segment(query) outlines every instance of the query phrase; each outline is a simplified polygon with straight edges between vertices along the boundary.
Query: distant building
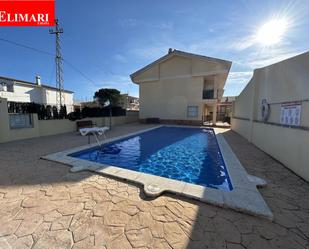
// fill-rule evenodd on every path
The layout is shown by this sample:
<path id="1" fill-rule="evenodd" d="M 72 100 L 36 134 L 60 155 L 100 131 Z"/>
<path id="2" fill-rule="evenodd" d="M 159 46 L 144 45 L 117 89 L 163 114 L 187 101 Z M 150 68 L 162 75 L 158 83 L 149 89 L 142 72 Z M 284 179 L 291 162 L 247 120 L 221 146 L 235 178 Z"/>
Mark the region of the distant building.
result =
<path id="1" fill-rule="evenodd" d="M 235 96 L 223 96 L 218 104 L 217 111 L 217 121 L 230 122 L 230 118 L 232 117 L 232 105 L 236 98 Z"/>
<path id="2" fill-rule="evenodd" d="M 127 94 L 121 94 L 120 106 L 124 109 L 129 110 L 139 110 L 139 98 L 131 96 L 130 96 Z"/>
<path id="3" fill-rule="evenodd" d="M 81 108 L 86 107 L 92 108 L 95 107 L 100 107 L 100 104 L 96 101 L 88 101 L 84 102 L 80 102 L 79 105 Z M 73 104 L 77 105 L 77 103 L 75 103 Z"/>
<path id="4" fill-rule="evenodd" d="M 35 83 L 22 80 L 19 80 L 11 78 L 0 76 L 0 98 L 4 98 L 8 101 L 21 102 L 33 102 L 41 104 L 50 105 L 56 105 L 56 98 L 57 88 L 43 84 L 41 82 L 40 76 L 36 76 L 36 81 Z M 68 90 L 64 90 L 64 103 L 67 107 L 67 111 L 69 112 L 73 110 L 73 92 Z"/>

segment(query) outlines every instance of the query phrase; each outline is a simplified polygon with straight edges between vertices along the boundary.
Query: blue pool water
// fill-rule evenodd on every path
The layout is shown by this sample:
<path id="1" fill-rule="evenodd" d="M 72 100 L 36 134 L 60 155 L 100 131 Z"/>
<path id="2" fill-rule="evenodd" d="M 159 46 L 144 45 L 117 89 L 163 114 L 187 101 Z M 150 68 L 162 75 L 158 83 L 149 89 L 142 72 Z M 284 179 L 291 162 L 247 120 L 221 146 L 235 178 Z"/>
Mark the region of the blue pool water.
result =
<path id="1" fill-rule="evenodd" d="M 86 160 L 115 166 L 136 171 L 164 177 L 204 186 L 228 191 L 232 190 L 231 182 L 213 130 L 209 129 L 178 127 L 167 127 L 163 126 L 146 132 L 110 143 L 105 145 L 101 148 L 97 147 L 72 154 L 71 156 Z"/>

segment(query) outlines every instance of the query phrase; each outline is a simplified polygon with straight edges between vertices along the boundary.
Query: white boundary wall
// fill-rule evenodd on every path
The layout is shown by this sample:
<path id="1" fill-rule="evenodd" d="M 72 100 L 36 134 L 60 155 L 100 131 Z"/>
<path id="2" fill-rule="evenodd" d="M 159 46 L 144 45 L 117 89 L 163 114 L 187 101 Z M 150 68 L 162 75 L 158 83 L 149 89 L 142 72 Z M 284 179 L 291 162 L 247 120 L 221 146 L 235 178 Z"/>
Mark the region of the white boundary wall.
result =
<path id="1" fill-rule="evenodd" d="M 17 140 L 30 138 L 58 134 L 76 131 L 76 121 L 71 121 L 67 119 L 57 120 L 38 120 L 37 114 L 32 114 L 32 121 L 33 127 L 29 128 L 19 128 L 11 129 L 9 122 L 9 116 L 7 108 L 7 103 L 6 99 L 0 99 L 0 143 Z M 127 111 L 127 116 L 112 117 L 112 126 L 128 123 L 138 122 L 138 112 L 134 111 L 134 112 Z M 97 118 L 86 118 L 83 120 L 90 120 L 98 126 L 109 126 L 109 117 L 99 117 Z"/>
<path id="2" fill-rule="evenodd" d="M 309 182 L 309 52 L 300 55 L 267 67 L 255 70 L 252 78 L 246 87 L 233 104 L 233 108 L 232 129 L 247 139 L 259 148 L 279 161 L 287 167 Z M 301 101 L 301 122 L 299 127 L 292 127 L 280 124 L 280 107 L 283 102 Z M 262 122 L 261 113 L 261 105 L 262 99 L 266 99 L 270 106 L 270 114 L 267 122 Z"/>

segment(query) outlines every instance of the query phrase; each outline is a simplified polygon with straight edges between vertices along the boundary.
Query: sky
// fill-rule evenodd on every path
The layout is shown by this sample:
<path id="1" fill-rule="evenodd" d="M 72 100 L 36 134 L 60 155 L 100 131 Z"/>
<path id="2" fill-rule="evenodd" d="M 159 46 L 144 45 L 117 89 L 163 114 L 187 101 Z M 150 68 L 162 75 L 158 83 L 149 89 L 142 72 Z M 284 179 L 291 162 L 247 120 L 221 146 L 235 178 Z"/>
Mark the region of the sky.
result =
<path id="1" fill-rule="evenodd" d="M 249 81 L 255 68 L 263 67 L 307 51 L 309 46 L 309 0 L 278 0 L 274 1 L 238 0 L 231 1 L 215 0 L 162 0 L 152 1 L 148 0 L 112 1 L 93 0 L 89 1 L 75 0 L 58 1 L 56 3 L 56 14 L 64 31 L 61 37 L 62 53 L 65 60 L 69 62 L 63 65 L 63 75 L 65 89 L 74 91 L 76 100 L 91 100 L 95 91 L 101 88 L 116 88 L 123 92 L 138 97 L 138 86 L 131 82 L 129 75 L 167 53 L 168 48 L 172 48 L 198 54 L 229 60 L 233 62 L 225 87 L 225 96 L 231 96 L 238 95 Z M 53 57 L 14 45 L 0 40 L 0 75 L 34 82 L 36 75 L 40 75 L 43 83 L 55 86 L 55 63 Z M 0 38 L 9 40 L 52 53 L 55 51 L 55 37 L 49 33 L 49 27 L 0 27 Z M 261 26 L 274 20 L 284 21 L 284 29 L 275 44 L 267 45 L 268 36 L 280 29 L 280 25 L 261 35 Z"/>

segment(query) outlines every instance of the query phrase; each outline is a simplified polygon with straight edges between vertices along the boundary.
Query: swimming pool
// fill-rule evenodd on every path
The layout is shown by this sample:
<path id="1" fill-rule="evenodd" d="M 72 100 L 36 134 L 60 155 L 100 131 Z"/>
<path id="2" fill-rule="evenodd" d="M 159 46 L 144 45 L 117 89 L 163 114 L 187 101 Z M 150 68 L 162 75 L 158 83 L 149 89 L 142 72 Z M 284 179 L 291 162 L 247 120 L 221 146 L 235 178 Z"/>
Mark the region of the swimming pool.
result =
<path id="1" fill-rule="evenodd" d="M 164 126 L 103 145 L 102 148 L 96 147 L 71 154 L 70 156 L 84 160 L 100 163 L 106 165 L 110 165 L 135 171 L 190 183 L 222 190 L 229 191 L 233 189 L 230 178 L 228 173 L 213 129 L 209 129 L 182 127 L 174 127 Z"/>

